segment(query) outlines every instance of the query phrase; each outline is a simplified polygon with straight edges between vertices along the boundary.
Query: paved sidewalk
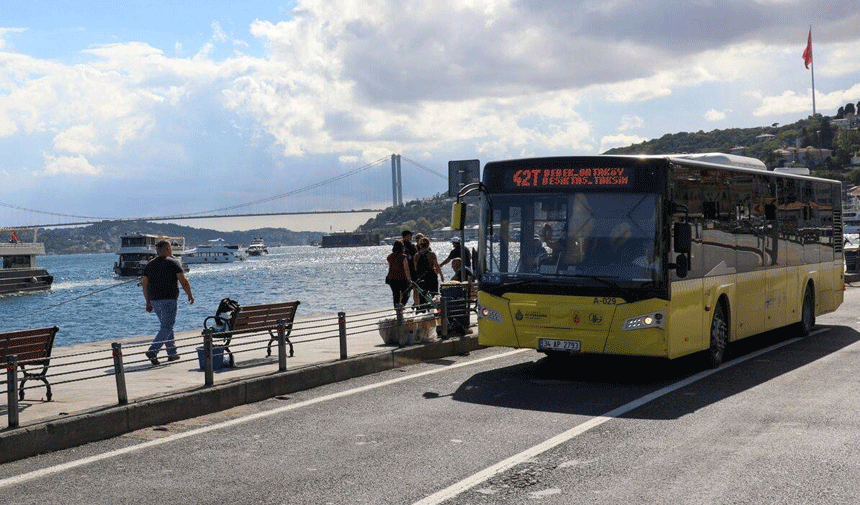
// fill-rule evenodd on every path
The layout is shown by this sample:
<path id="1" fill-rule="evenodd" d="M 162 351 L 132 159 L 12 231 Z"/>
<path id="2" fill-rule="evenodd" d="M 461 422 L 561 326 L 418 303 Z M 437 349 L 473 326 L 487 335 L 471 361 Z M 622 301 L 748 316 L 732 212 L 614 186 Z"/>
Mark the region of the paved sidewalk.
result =
<path id="1" fill-rule="evenodd" d="M 25 400 L 19 402 L 19 423 L 21 427 L 107 407 L 118 405 L 117 385 L 113 365 L 111 341 L 102 341 L 55 348 L 48 377 L 52 385 L 52 402 L 44 401 L 46 389 L 39 380 L 26 382 Z M 142 336 L 117 340 L 122 346 L 128 404 L 158 396 L 201 388 L 205 383 L 205 373 L 200 370 L 196 348 L 202 346 L 201 330 L 176 333 L 181 360 L 168 363 L 164 348 L 158 353 L 159 365 L 154 367 L 144 355 L 153 336 Z M 296 319 L 290 339 L 294 345 L 295 357 L 287 357 L 287 372 L 315 365 L 339 361 L 341 356 L 337 320 L 335 316 Z M 253 376 L 278 373 L 277 343 L 272 344 L 272 357 L 266 357 L 267 334 L 235 338 L 230 346 L 235 356 L 236 366 L 215 370 L 214 386 Z M 370 354 L 389 353 L 399 348 L 395 345 L 385 345 L 376 324 L 380 319 L 393 316 L 393 312 L 376 311 L 365 314 L 347 315 L 347 357 L 352 358 Z M 0 402 L 0 430 L 8 426 L 7 394 L 4 387 Z M 434 334 L 427 342 L 437 341 Z M 74 379 L 86 379 L 74 382 L 62 383 Z"/>

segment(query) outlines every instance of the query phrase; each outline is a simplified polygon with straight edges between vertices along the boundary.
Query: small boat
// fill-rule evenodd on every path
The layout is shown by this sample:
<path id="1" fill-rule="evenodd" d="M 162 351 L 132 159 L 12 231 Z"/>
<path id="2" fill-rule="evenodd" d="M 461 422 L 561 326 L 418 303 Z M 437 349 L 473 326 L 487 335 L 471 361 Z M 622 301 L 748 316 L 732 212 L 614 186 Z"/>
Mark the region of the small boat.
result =
<path id="1" fill-rule="evenodd" d="M 238 245 L 229 245 L 221 238 L 209 240 L 209 244 L 199 245 L 196 248 L 187 250 L 183 256 L 183 262 L 186 264 L 207 264 L 230 263 L 239 260 L 244 260 L 245 256 L 239 249 Z"/>
<path id="2" fill-rule="evenodd" d="M 0 270 L 0 294 L 46 290 L 50 289 L 54 278 L 46 269 L 37 267 L 35 259 L 36 255 L 45 255 L 44 244 L 36 242 L 37 234 L 37 228 L 13 229 L 0 229 L 3 234 L 10 233 L 8 241 L 0 243 L 0 260 L 2 264 Z M 32 241 L 28 242 L 18 239 L 18 233 L 24 234 L 32 232 Z"/>
<path id="3" fill-rule="evenodd" d="M 268 250 L 266 245 L 261 237 L 259 238 L 254 238 L 251 243 L 246 250 L 246 254 L 249 256 L 262 256 L 268 254 Z"/>
<path id="4" fill-rule="evenodd" d="M 189 270 L 188 266 L 182 261 L 182 257 L 185 252 L 185 237 L 172 237 L 135 233 L 121 236 L 121 247 L 117 254 L 119 255 L 118 261 L 114 263 L 114 273 L 119 276 L 141 276 L 147 263 L 157 256 L 155 244 L 162 240 L 168 240 L 171 244 L 171 249 L 173 257 L 179 260 L 185 273 Z"/>

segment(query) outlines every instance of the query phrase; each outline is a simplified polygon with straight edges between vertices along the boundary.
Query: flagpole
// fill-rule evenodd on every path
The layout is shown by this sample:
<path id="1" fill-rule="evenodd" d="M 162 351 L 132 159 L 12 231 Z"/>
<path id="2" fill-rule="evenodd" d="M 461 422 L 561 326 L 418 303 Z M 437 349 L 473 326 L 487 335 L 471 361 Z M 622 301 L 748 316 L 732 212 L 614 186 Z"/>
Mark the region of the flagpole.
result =
<path id="1" fill-rule="evenodd" d="M 813 57 L 810 63 L 811 74 L 812 94 L 813 114 L 813 118 L 816 114 L 815 96 L 814 75 L 814 59 Z M 810 26 L 810 43 L 811 41 L 811 24 Z"/>

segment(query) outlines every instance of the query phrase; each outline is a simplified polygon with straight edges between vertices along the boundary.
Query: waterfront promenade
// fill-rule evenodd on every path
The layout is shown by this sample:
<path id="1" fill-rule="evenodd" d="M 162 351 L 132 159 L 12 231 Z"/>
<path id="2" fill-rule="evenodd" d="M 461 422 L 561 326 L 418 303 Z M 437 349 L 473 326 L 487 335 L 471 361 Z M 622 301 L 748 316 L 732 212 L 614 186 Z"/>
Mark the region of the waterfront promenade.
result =
<path id="1" fill-rule="evenodd" d="M 235 355 L 236 366 L 215 370 L 213 386 L 205 386 L 205 373 L 200 370 L 196 348 L 202 345 L 201 331 L 180 332 L 175 335 L 182 359 L 168 363 L 164 350 L 159 354 L 160 364 L 154 367 L 143 355 L 153 336 L 141 336 L 115 340 L 122 344 L 128 403 L 120 406 L 110 340 L 54 349 L 51 365 L 52 401 L 44 401 L 46 389 L 39 381 L 27 381 L 26 398 L 18 404 L 19 428 L 7 428 L 8 402 L 5 388 L 0 407 L 0 463 L 43 452 L 86 443 L 142 428 L 194 417 L 275 396 L 431 359 L 436 359 L 477 348 L 477 338 L 472 334 L 440 341 L 433 334 L 423 342 L 402 346 L 386 345 L 379 333 L 377 323 L 392 316 L 393 311 L 381 310 L 356 316 L 346 330 L 346 359 L 342 359 L 337 317 L 296 319 L 291 339 L 295 348 L 295 357 L 287 357 L 287 371 L 279 372 L 277 344 L 273 345 L 272 356 L 266 357 L 267 333 L 245 344 L 235 339 L 231 347 Z"/>

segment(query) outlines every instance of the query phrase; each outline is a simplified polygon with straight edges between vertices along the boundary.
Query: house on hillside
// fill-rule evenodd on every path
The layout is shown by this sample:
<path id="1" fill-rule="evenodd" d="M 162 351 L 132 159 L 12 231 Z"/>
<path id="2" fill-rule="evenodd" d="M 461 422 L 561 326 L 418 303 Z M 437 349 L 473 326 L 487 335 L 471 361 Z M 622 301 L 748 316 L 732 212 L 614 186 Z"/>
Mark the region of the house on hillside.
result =
<path id="1" fill-rule="evenodd" d="M 833 149 L 826 149 L 810 147 L 799 148 L 793 147 L 789 147 L 780 149 L 774 151 L 777 166 L 788 166 L 792 164 L 797 164 L 807 166 L 815 166 L 823 164 L 825 160 L 833 154 Z"/>

